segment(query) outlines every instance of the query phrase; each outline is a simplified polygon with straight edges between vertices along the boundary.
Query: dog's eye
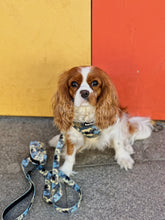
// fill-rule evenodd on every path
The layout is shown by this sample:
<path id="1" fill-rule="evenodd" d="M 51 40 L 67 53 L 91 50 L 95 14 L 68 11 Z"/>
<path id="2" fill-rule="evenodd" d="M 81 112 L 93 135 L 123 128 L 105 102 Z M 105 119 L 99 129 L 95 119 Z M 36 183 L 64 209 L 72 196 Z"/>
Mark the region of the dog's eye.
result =
<path id="1" fill-rule="evenodd" d="M 96 80 L 95 80 L 91 83 L 92 87 L 96 87 L 98 85 L 98 81 Z"/>
<path id="2" fill-rule="evenodd" d="M 71 84 L 72 87 L 74 88 L 78 87 L 78 83 L 76 81 L 72 81 Z"/>

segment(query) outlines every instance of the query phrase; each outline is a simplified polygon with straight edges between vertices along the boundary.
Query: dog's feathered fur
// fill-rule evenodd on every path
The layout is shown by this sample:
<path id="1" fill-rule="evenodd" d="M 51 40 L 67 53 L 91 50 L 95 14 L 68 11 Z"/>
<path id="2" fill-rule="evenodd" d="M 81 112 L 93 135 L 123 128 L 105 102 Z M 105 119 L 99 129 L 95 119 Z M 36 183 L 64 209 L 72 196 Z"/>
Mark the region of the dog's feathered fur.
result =
<path id="1" fill-rule="evenodd" d="M 96 149 L 103 150 L 107 147 L 112 147 L 115 151 L 115 158 L 120 166 L 121 168 L 130 169 L 133 167 L 134 162 L 130 155 L 133 154 L 133 150 L 132 145 L 134 141 L 146 138 L 150 136 L 152 131 L 152 124 L 150 118 L 140 117 L 131 117 L 120 107 L 115 87 L 107 74 L 102 70 L 96 67 L 87 66 L 89 67 L 76 67 L 60 75 L 58 84 L 58 88 L 53 100 L 54 121 L 56 125 L 60 130 L 60 131 L 66 135 L 66 141 L 65 162 L 61 168 L 67 175 L 71 175 L 75 159 L 76 152 L 88 149 Z M 77 122 L 94 122 L 102 130 L 100 136 L 93 138 L 88 138 L 84 136 L 74 128 L 72 126 L 73 120 Z M 55 146 L 59 137 L 57 136 L 50 141 L 50 145 Z"/>

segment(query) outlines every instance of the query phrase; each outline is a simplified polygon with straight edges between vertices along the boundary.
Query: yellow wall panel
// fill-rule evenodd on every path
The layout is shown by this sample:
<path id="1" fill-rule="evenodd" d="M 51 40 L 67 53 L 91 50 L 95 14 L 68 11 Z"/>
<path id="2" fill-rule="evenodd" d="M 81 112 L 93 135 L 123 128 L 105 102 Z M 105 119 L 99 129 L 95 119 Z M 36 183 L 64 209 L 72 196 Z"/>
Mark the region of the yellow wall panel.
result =
<path id="1" fill-rule="evenodd" d="M 90 65 L 91 61 L 91 24 L 90 20 L 91 14 L 91 0 L 14 0 L 5 0 L 0 2 L 0 115 L 44 116 L 52 116 L 51 105 L 51 98 L 56 89 L 58 75 L 70 67 L 80 65 Z"/>

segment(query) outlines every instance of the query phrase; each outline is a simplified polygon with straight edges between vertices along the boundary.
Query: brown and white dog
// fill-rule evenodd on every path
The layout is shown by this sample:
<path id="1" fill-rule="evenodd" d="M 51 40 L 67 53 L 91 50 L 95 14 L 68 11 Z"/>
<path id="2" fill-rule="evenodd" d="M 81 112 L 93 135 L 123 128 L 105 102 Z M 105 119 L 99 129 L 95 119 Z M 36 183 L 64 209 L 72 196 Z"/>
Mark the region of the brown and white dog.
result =
<path id="1" fill-rule="evenodd" d="M 60 75 L 58 83 L 58 88 L 53 100 L 54 121 L 56 126 L 60 129 L 61 132 L 65 134 L 66 140 L 65 160 L 64 163 L 60 169 L 69 176 L 72 172 L 73 166 L 75 162 L 75 158 L 76 152 L 88 149 L 96 149 L 103 150 L 108 147 L 112 147 L 115 151 L 115 159 L 121 168 L 132 169 L 134 162 L 130 155 L 133 154 L 133 149 L 131 145 L 137 140 L 148 138 L 151 134 L 152 130 L 152 124 L 150 118 L 138 117 L 131 117 L 120 107 L 115 87 L 107 74 L 102 70 L 93 66 L 86 66 L 84 67 L 75 67 L 67 71 Z M 95 123 L 97 127 L 101 129 L 101 134 L 94 138 L 90 138 L 86 137 L 72 126 L 73 121 L 78 122 Z M 59 136 L 56 136 L 49 142 L 51 146 L 56 146 Z"/>

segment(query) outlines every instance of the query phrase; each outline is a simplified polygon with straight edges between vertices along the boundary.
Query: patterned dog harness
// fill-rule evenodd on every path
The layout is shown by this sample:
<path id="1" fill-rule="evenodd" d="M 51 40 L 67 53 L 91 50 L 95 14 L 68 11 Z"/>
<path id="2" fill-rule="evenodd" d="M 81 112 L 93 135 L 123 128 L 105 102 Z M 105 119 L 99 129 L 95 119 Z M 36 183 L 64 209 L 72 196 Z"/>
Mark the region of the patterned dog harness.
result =
<path id="1" fill-rule="evenodd" d="M 44 144 L 38 141 L 34 141 L 30 143 L 30 157 L 23 160 L 21 166 L 24 173 L 25 177 L 28 181 L 30 185 L 29 189 L 21 196 L 18 198 L 8 206 L 7 206 L 2 214 L 2 220 L 3 220 L 9 211 L 33 191 L 33 195 L 29 205 L 24 212 L 15 219 L 20 220 L 26 216 L 32 205 L 36 194 L 35 184 L 33 182 L 30 175 L 33 171 L 37 169 L 45 178 L 45 184 L 43 194 L 43 198 L 46 203 L 52 204 L 55 209 L 60 212 L 67 213 L 71 213 L 77 210 L 80 205 L 82 198 L 82 194 L 79 186 L 71 179 L 59 169 L 60 155 L 63 147 L 65 143 L 65 135 L 61 134 L 55 150 L 53 164 L 51 171 L 45 170 L 44 166 L 47 160 L 46 148 Z M 66 208 L 59 207 L 56 203 L 59 201 L 63 194 L 62 191 L 62 184 L 60 183 L 65 183 L 74 190 L 78 194 L 79 198 L 77 202 L 72 207 Z M 94 124 L 73 122 L 73 127 L 80 132 L 85 136 L 89 138 L 95 137 L 100 134 L 100 131 Z M 33 168 L 28 172 L 27 169 L 29 164 L 33 164 Z"/>
<path id="2" fill-rule="evenodd" d="M 84 122 L 86 123 L 77 122 L 73 122 L 73 126 L 74 128 L 85 136 L 89 138 L 93 138 L 99 135 L 101 131 L 94 123 L 95 122 L 88 123 Z"/>

